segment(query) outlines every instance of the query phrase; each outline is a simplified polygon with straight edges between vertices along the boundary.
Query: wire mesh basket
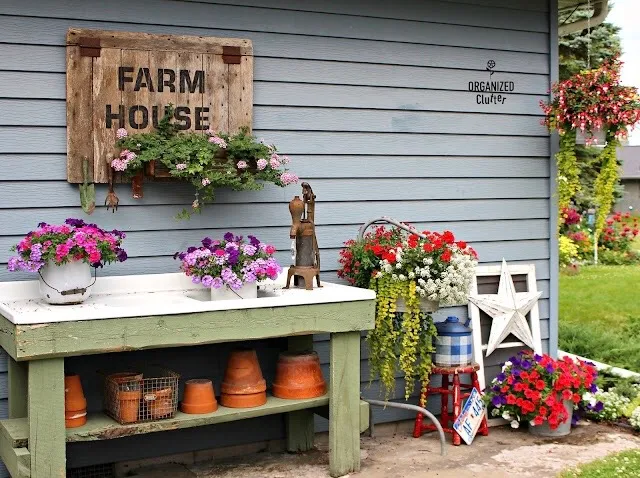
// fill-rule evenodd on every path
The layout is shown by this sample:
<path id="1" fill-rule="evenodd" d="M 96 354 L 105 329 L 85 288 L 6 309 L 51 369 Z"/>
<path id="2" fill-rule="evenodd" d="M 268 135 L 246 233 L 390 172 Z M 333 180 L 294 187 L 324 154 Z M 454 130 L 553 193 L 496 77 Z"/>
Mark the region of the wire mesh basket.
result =
<path id="1" fill-rule="evenodd" d="M 122 372 L 105 375 L 104 386 L 104 407 L 107 414 L 121 424 L 127 424 L 144 422 L 170 418 L 174 416 L 177 410 L 178 400 L 179 375 L 171 370 L 159 367 L 147 367 L 141 372 Z"/>

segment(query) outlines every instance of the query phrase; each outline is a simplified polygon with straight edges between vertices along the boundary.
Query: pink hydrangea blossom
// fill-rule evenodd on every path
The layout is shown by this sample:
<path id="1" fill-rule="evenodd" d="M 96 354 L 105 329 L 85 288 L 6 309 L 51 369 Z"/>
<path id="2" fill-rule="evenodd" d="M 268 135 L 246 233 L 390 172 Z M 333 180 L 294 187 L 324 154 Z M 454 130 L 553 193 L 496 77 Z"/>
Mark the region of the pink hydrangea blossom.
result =
<path id="1" fill-rule="evenodd" d="M 265 159 L 261 158 L 262 159 L 258 159 L 257 164 L 257 169 L 260 170 L 264 170 L 266 167 L 268 163 Z"/>
<path id="2" fill-rule="evenodd" d="M 248 168 L 248 165 L 246 161 L 240 160 L 242 161 L 238 161 L 237 166 L 237 168 L 241 169 L 245 169 Z"/>
<path id="3" fill-rule="evenodd" d="M 269 161 L 271 168 L 275 169 L 279 168 L 281 164 L 279 154 L 278 156 L 275 152 L 271 157 Z"/>
<path id="4" fill-rule="evenodd" d="M 126 171 L 128 162 L 127 161 L 120 158 L 114 158 L 111 163 L 111 167 L 116 171 Z"/>
<path id="5" fill-rule="evenodd" d="M 284 172 L 280 177 L 281 182 L 285 185 L 293 184 L 298 182 L 299 178 L 294 174 L 289 172 Z"/>
<path id="6" fill-rule="evenodd" d="M 216 135 L 214 135 L 209 138 L 209 142 L 215 144 L 219 147 L 223 149 L 227 149 L 227 144 L 225 140 Z"/>

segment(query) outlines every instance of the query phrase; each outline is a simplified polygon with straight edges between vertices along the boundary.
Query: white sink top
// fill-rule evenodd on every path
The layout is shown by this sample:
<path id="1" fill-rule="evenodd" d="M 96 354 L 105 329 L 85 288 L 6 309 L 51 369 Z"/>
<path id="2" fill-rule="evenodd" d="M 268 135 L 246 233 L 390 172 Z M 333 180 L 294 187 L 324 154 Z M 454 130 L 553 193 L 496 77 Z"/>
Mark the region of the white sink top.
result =
<path id="1" fill-rule="evenodd" d="M 209 300 L 210 290 L 194 284 L 183 273 L 99 277 L 92 288 L 91 296 L 84 303 L 73 305 L 52 305 L 45 302 L 40 295 L 38 281 L 0 282 L 0 314 L 15 324 L 34 324 L 70 321 L 180 314 L 223 310 L 289 306 L 369 300 L 375 299 L 375 291 L 331 283 L 322 282 L 322 288 L 315 288 L 310 291 L 296 288 L 282 289 L 286 281 L 286 270 L 277 280 L 260 282 L 257 299 L 245 299 L 214 301 Z"/>

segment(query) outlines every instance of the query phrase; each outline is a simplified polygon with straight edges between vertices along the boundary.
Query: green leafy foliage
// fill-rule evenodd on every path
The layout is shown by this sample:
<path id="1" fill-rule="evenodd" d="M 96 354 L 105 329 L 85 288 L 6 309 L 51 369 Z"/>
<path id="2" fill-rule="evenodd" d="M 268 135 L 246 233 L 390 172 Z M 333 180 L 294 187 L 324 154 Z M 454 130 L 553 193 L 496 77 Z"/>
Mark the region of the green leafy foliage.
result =
<path id="1" fill-rule="evenodd" d="M 276 148 L 258 141 L 244 128 L 234 135 L 218 132 L 180 132 L 174 122 L 174 107 L 169 106 L 155 131 L 122 137 L 116 144 L 123 152 L 120 157 L 126 156 L 125 152 L 132 152 L 126 163 L 125 176 L 134 175 L 148 163 L 154 161 L 167 168 L 172 176 L 191 182 L 196 191 L 196 197 L 192 205 L 192 212 L 201 212 L 202 205 L 214 201 L 216 189 L 225 188 L 235 190 L 258 190 L 263 188 L 266 181 L 281 187 L 297 182 L 298 178 L 283 167 L 289 161 L 288 157 L 278 155 Z M 188 218 L 191 212 L 184 210 L 179 217 Z"/>

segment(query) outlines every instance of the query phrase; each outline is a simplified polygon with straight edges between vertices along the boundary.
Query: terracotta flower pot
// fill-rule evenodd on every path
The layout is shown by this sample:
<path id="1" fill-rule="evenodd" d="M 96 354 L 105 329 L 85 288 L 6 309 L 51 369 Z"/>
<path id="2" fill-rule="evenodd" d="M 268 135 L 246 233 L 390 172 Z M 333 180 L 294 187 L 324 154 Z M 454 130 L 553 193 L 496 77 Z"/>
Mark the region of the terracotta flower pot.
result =
<path id="1" fill-rule="evenodd" d="M 149 416 L 154 419 L 166 417 L 170 415 L 174 412 L 174 395 L 172 386 L 163 389 L 146 393 L 144 398 L 147 403 Z"/>
<path id="2" fill-rule="evenodd" d="M 319 358 L 316 352 L 300 353 L 294 353 L 286 352 L 280 354 L 277 365 L 276 374 L 273 384 L 272 391 L 275 397 L 286 399 L 301 399 L 318 397 L 323 395 L 327 392 L 327 387 L 320 366 Z"/>
<path id="3" fill-rule="evenodd" d="M 138 390 L 124 391 L 118 391 L 117 395 L 118 405 L 118 420 L 122 423 L 132 423 L 138 421 L 138 414 L 143 391 L 139 389 Z"/>
<path id="4" fill-rule="evenodd" d="M 189 414 L 203 414 L 215 412 L 218 407 L 212 382 L 207 379 L 193 379 L 185 382 L 185 386 L 184 397 L 181 406 L 182 412 Z"/>
<path id="5" fill-rule="evenodd" d="M 86 410 L 87 402 L 83 392 L 81 381 L 79 375 L 68 375 L 64 377 L 65 389 L 65 411 L 75 412 L 76 411 Z"/>
<path id="6" fill-rule="evenodd" d="M 87 418 L 87 414 L 86 410 L 80 410 L 76 411 L 65 411 L 65 428 L 74 428 L 82 426 L 86 424 Z"/>
<path id="7" fill-rule="evenodd" d="M 107 380 L 114 382 L 118 384 L 126 384 L 129 382 L 141 382 L 143 378 L 143 374 L 136 372 L 121 372 L 119 373 L 115 373 L 108 376 Z"/>
<path id="8" fill-rule="evenodd" d="M 255 350 L 238 349 L 232 352 L 228 360 L 227 366 L 221 389 L 222 390 L 220 401 L 223 406 L 235 408 L 256 407 L 266 403 L 266 382 L 263 377 Z"/>

